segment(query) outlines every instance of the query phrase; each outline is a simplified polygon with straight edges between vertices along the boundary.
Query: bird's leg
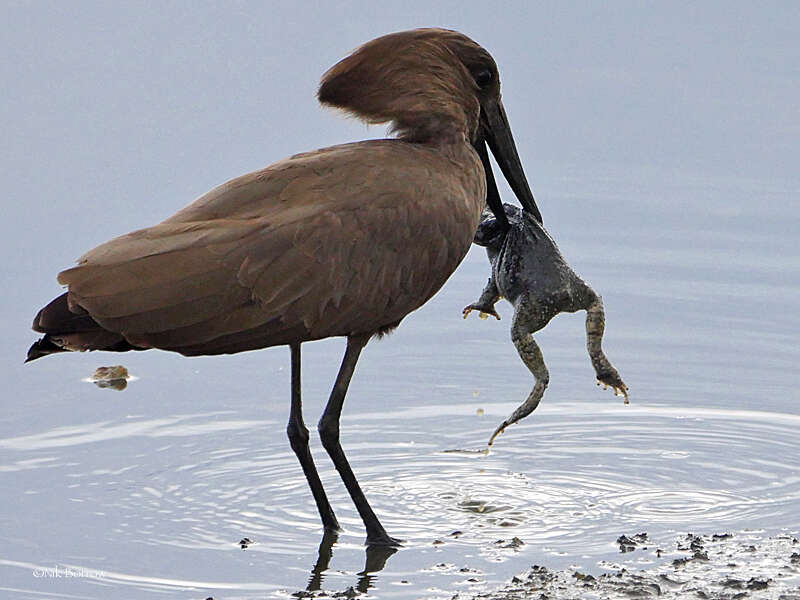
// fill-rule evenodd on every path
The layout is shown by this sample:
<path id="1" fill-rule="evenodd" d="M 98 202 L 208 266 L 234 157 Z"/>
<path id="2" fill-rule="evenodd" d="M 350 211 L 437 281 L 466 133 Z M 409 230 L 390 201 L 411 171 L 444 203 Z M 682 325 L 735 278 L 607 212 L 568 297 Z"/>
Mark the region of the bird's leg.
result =
<path id="1" fill-rule="evenodd" d="M 480 318 L 486 319 L 489 314 L 500 320 L 500 316 L 496 312 L 494 306 L 501 298 L 493 277 L 491 277 L 488 281 L 478 301 L 469 305 L 463 309 L 462 313 L 465 320 L 472 310 L 478 310 Z"/>
<path id="2" fill-rule="evenodd" d="M 598 385 L 609 386 L 614 390 L 615 395 L 622 395 L 626 404 L 629 404 L 628 389 L 617 371 L 611 364 L 603 352 L 601 346 L 605 323 L 603 304 L 600 296 L 596 296 L 586 309 L 587 313 L 586 320 L 587 348 L 598 381 Z"/>
<path id="3" fill-rule="evenodd" d="M 340 527 L 328 500 L 312 458 L 309 446 L 309 433 L 303 421 L 301 398 L 301 362 L 300 343 L 294 343 L 290 345 L 291 350 L 292 384 L 290 417 L 287 427 L 287 432 L 290 444 L 301 465 L 312 492 L 322 521 L 326 531 L 339 531 Z"/>
<path id="4" fill-rule="evenodd" d="M 390 537 L 386 532 L 371 508 L 345 456 L 339 440 L 339 423 L 344 401 L 348 387 L 361 351 L 369 339 L 369 334 L 348 336 L 346 351 L 327 405 L 321 418 L 318 427 L 322 443 L 335 465 L 366 527 L 368 545 L 385 545 L 394 546 L 399 545 L 400 541 Z"/>
<path id="5" fill-rule="evenodd" d="M 521 359 L 533 375 L 535 380 L 535 384 L 527 399 L 494 431 L 487 445 L 491 446 L 495 438 L 509 426 L 521 420 L 535 410 L 538 406 L 549 382 L 549 374 L 540 349 L 533 337 L 533 333 L 543 328 L 548 323 L 552 316 L 537 303 L 523 300 L 516 307 L 511 329 L 511 337 Z"/>

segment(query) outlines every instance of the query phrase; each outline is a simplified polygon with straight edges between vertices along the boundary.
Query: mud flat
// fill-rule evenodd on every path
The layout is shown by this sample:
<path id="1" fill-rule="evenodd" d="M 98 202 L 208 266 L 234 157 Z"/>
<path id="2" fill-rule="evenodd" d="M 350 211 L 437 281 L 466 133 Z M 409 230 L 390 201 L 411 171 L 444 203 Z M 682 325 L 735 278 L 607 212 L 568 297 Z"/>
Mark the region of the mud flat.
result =
<path id="1" fill-rule="evenodd" d="M 517 576 L 506 586 L 498 590 L 455 594 L 452 600 L 528 600 L 648 598 L 681 599 L 692 598 L 722 600 L 747 599 L 800 600 L 800 542 L 794 534 L 766 537 L 755 532 L 703 535 L 688 534 L 666 543 L 649 539 L 646 533 L 620 536 L 617 540 L 621 554 L 619 562 L 604 561 L 598 564 L 603 573 L 591 574 L 569 569 L 553 570 L 537 565 Z M 642 569 L 632 563 L 653 561 L 652 566 Z"/>

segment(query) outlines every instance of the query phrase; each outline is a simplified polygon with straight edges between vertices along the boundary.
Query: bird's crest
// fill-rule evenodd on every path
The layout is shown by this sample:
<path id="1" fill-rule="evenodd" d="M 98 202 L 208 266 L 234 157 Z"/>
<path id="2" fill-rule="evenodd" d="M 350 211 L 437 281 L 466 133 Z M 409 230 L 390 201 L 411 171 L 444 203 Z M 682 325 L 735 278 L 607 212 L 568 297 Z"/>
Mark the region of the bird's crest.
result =
<path id="1" fill-rule="evenodd" d="M 472 139 L 477 128 L 480 109 L 474 77 L 470 70 L 473 65 L 490 64 L 496 70 L 492 58 L 483 48 L 462 33 L 441 29 L 418 29 L 389 34 L 366 43 L 331 68 L 323 75 L 318 94 L 321 103 L 342 109 L 371 124 L 391 122 L 393 131 L 402 139 L 425 142 L 456 136 Z"/>

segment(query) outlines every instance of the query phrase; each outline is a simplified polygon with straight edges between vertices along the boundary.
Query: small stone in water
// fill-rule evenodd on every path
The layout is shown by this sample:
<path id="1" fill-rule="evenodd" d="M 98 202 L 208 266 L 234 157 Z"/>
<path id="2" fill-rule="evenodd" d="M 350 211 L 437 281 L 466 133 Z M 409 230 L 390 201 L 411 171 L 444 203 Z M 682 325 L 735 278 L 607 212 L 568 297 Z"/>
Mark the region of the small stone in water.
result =
<path id="1" fill-rule="evenodd" d="M 91 378 L 94 381 L 106 381 L 118 379 L 128 379 L 129 375 L 128 370 L 123 365 L 115 365 L 117 366 L 102 367 L 98 367 Z"/>

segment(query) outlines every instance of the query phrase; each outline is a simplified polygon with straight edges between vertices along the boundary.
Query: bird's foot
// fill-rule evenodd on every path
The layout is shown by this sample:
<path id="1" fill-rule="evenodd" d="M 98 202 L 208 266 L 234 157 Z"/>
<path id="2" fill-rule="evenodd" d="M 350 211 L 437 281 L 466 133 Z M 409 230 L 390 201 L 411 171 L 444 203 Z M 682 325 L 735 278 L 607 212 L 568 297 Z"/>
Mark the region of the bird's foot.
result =
<path id="1" fill-rule="evenodd" d="M 397 548 L 402 547 L 404 540 L 397 539 L 390 536 L 385 532 L 373 535 L 368 535 L 365 544 L 370 547 L 392 547 Z"/>
<path id="2" fill-rule="evenodd" d="M 502 320 L 495 310 L 493 305 L 485 305 L 478 303 L 473 303 L 464 308 L 462 312 L 464 320 L 474 310 L 480 311 L 478 316 L 482 319 L 486 319 L 489 315 L 494 316 L 498 320 Z"/>
<path id="3" fill-rule="evenodd" d="M 336 536 L 344 530 L 339 524 L 334 516 L 332 521 L 325 522 L 323 523 L 324 533 L 325 536 Z"/>

